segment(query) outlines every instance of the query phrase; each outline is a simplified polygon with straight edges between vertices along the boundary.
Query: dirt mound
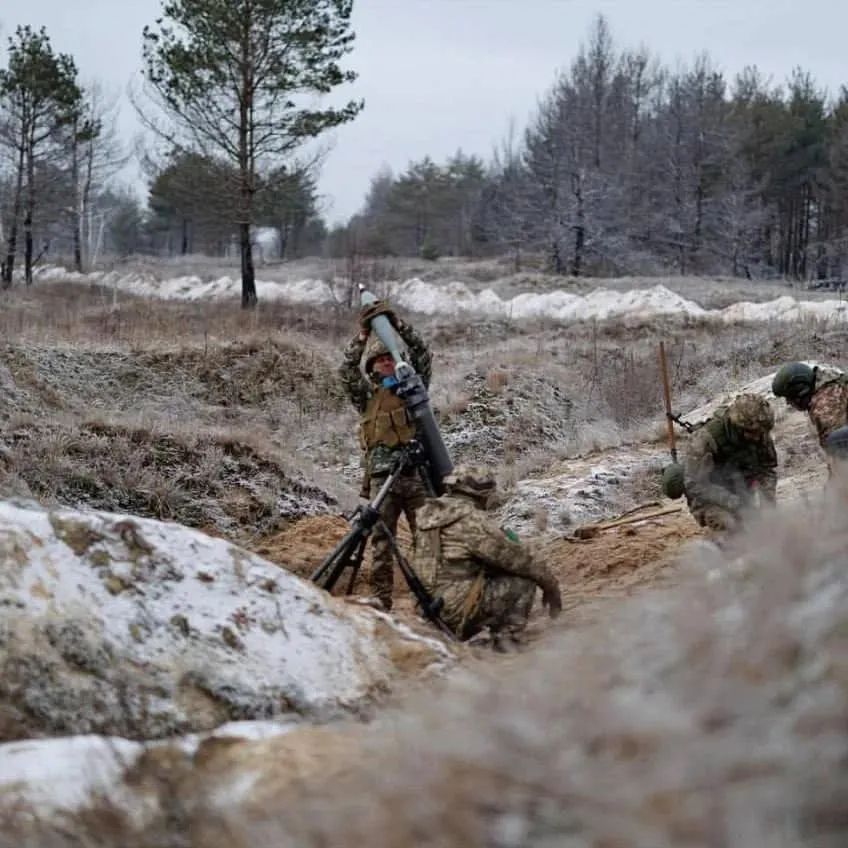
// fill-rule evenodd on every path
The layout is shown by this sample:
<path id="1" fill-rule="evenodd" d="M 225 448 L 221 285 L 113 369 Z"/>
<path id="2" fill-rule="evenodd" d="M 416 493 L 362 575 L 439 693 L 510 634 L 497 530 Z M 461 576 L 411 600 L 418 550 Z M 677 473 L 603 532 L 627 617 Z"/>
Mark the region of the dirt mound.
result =
<path id="1" fill-rule="evenodd" d="M 439 418 L 443 436 L 456 461 L 492 464 L 509 460 L 540 447 L 568 437 L 574 432 L 576 424 L 572 415 L 573 404 L 562 389 L 539 374 L 525 373 L 515 379 L 509 370 L 495 368 L 484 371 L 478 370 L 468 374 L 463 381 L 464 401 L 455 405 L 454 409 L 439 409 Z"/>
<path id="2" fill-rule="evenodd" d="M 314 571 L 335 546 L 351 528 L 350 522 L 342 515 L 316 515 L 306 517 L 293 522 L 281 530 L 263 537 L 250 546 L 254 552 L 300 576 L 306 577 Z M 411 535 L 404 519 L 399 522 L 397 538 L 402 550 L 408 552 L 411 547 Z M 363 563 L 366 573 L 371 563 L 370 543 L 366 548 Z M 354 594 L 367 594 L 367 588 L 360 580 Z M 336 593 L 347 583 L 345 578 Z M 402 576 L 398 573 L 397 578 L 402 582 Z"/>
<path id="3" fill-rule="evenodd" d="M 651 583 L 661 578 L 674 556 L 684 542 L 702 535 L 702 531 L 685 510 L 679 513 L 646 519 L 637 523 L 603 531 L 590 540 L 545 537 L 527 538 L 534 550 L 552 568 L 559 579 L 565 606 L 573 606 L 611 594 L 621 594 L 636 586 Z M 343 516 L 318 515 L 301 519 L 251 545 L 251 550 L 305 579 L 315 570 L 351 526 Z M 413 614 L 414 604 L 401 573 L 395 570 L 395 612 L 402 615 Z M 362 570 L 354 588 L 354 596 L 370 595 L 367 578 L 371 563 L 370 544 L 366 549 Z M 402 550 L 410 552 L 411 538 L 405 521 L 400 521 L 398 539 Z M 334 589 L 336 595 L 345 594 L 348 578 L 347 571 Z"/>
<path id="4" fill-rule="evenodd" d="M 301 414 L 314 415 L 341 410 L 345 400 L 334 366 L 314 349 L 303 349 L 293 344 L 269 339 L 261 343 L 236 343 L 158 352 L 8 346 L 0 352 L 0 393 L 6 413 L 31 411 L 33 406 L 74 410 L 109 409 L 163 408 L 173 411 L 176 403 L 214 407 L 288 407 Z"/>
<path id="5" fill-rule="evenodd" d="M 292 519 L 323 512 L 337 503 L 333 497 L 285 468 L 271 448 L 246 443 L 230 435 L 216 433 L 176 434 L 97 421 L 75 424 L 52 424 L 13 431 L 6 436 L 9 448 L 0 458 L 0 472 L 24 482 L 35 497 L 75 507 L 84 507 L 175 521 L 199 529 L 212 529 L 240 543 L 259 534 L 271 532 Z"/>
<path id="6" fill-rule="evenodd" d="M 564 538 L 541 542 L 536 547 L 538 554 L 554 571 L 560 581 L 564 601 L 578 603 L 583 599 L 600 597 L 609 592 L 619 593 L 635 586 L 655 581 L 661 576 L 684 542 L 702 536 L 702 531 L 687 511 L 683 511 L 603 531 L 591 539 Z"/>
<path id="7" fill-rule="evenodd" d="M 271 561 L 302 577 L 308 577 L 317 567 L 349 529 L 351 525 L 340 515 L 316 515 L 293 522 L 287 527 L 280 531 L 264 537 L 258 542 L 251 546 L 254 552 Z"/>
<path id="8" fill-rule="evenodd" d="M 196 349 L 173 352 L 144 354 L 139 361 L 154 371 L 182 370 L 198 382 L 200 388 L 195 391 L 205 403 L 223 406 L 259 406 L 285 398 L 299 405 L 304 411 L 321 412 L 339 410 L 346 401 L 333 365 L 314 350 L 306 350 L 285 342 L 268 340 L 261 343 L 233 343 L 207 350 Z"/>

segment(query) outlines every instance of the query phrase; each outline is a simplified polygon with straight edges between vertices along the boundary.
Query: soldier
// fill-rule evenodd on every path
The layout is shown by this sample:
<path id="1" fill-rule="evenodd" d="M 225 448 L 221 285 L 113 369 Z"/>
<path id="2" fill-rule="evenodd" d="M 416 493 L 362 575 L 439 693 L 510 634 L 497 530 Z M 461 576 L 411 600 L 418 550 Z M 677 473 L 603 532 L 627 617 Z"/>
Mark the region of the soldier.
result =
<path id="1" fill-rule="evenodd" d="M 418 528 L 413 565 L 423 583 L 434 597 L 444 599 L 442 618 L 460 640 L 467 640 L 488 628 L 494 637 L 495 647 L 502 647 L 502 638 L 513 638 L 526 627 L 537 585 L 543 591 L 542 601 L 553 619 L 561 612 L 561 597 L 557 581 L 547 566 L 536 561 L 514 535 L 501 529 L 484 511 L 492 506 L 496 493 L 495 479 L 487 470 L 470 467 L 458 467 L 444 479 L 446 493 L 438 498 L 428 500 L 417 514 Z"/>
<path id="2" fill-rule="evenodd" d="M 744 511 L 754 505 L 756 489 L 765 501 L 774 504 L 776 499 L 777 471 L 777 455 L 771 434 L 774 424 L 774 415 L 767 401 L 756 394 L 741 394 L 728 405 L 721 408 L 696 432 L 688 446 L 683 464 L 684 490 L 690 512 L 699 524 L 711 531 L 721 533 L 738 529 Z"/>
<path id="3" fill-rule="evenodd" d="M 827 442 L 830 435 L 848 423 L 848 375 L 834 369 L 824 369 L 801 362 L 794 362 L 783 365 L 776 373 L 771 387 L 775 396 L 784 398 L 789 406 L 797 410 L 806 412 L 815 429 L 820 446 L 827 452 Z M 832 464 L 829 460 L 829 466 L 832 471 Z"/>
<path id="4" fill-rule="evenodd" d="M 395 364 L 392 355 L 376 334 L 369 335 L 369 321 L 381 313 L 386 316 L 406 346 L 408 360 L 428 388 L 431 375 L 431 355 L 424 341 L 410 325 L 398 317 L 384 300 L 363 307 L 360 311 L 360 330 L 345 348 L 340 375 L 352 403 L 360 414 L 358 435 L 364 469 L 360 496 L 370 500 L 374 498 L 390 473 L 399 451 L 415 437 L 416 431 L 406 412 L 404 401 L 396 395 Z M 404 514 L 414 538 L 415 530 L 415 511 L 424 503 L 428 494 L 417 469 L 408 467 L 382 503 L 381 516 L 389 532 L 394 536 L 400 514 Z M 374 530 L 372 546 L 371 590 L 387 611 L 391 610 L 393 601 L 394 561 L 390 540 L 382 530 Z M 364 377 L 360 365 L 364 353 L 364 360 Z"/>

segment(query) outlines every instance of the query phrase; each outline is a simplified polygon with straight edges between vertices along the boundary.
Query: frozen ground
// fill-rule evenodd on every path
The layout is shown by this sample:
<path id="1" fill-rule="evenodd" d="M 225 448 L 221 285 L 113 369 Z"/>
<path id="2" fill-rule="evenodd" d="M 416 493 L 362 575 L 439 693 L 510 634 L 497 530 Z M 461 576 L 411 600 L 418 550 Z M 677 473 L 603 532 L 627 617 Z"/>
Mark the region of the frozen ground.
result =
<path id="1" fill-rule="evenodd" d="M 331 598 L 316 587 L 230 543 L 178 525 L 124 515 L 43 508 L 30 502 L 0 501 L 0 555 L 4 562 L 0 595 L 5 633 L 0 651 L 7 722 L 15 720 L 34 735 L 74 732 L 119 732 L 141 740 L 210 729 L 227 720 L 298 716 L 317 718 L 362 711 L 392 687 L 398 654 L 430 654 L 433 664 L 446 656 L 441 643 L 393 629 L 389 619 Z"/>
<path id="2" fill-rule="evenodd" d="M 309 572 L 348 525 L 338 514 L 356 482 L 355 414 L 335 392 L 333 377 L 341 347 L 356 326 L 355 309 L 325 307 L 318 284 L 281 280 L 265 291 L 263 309 L 246 316 L 231 302 L 197 297 L 197 281 L 184 279 L 139 302 L 138 280 L 153 287 L 162 269 L 111 277 L 113 297 L 60 274 L 6 294 L 0 362 L 0 488 L 23 489 L 30 505 L 4 501 L 2 535 L 16 569 L 3 573 L 7 613 L 0 648 L 28 661 L 4 666 L 5 706 L 37 690 L 42 716 L 62 716 L 64 741 L 19 739 L 1 719 L 0 779 L 5 790 L 46 810 L 82 800 L 87 789 L 114 789 L 113 800 L 147 828 L 147 844 L 167 844 L 175 829 L 199 848 L 263 844 L 407 846 L 424 831 L 441 845 L 581 846 L 607 842 L 640 848 L 714 844 L 752 848 L 813 844 L 795 832 L 813 815 L 794 780 L 813 782 L 828 763 L 835 778 L 844 739 L 844 682 L 838 661 L 843 587 L 827 534 L 844 541 L 844 528 L 817 511 L 787 514 L 748 546 L 756 567 L 749 580 L 742 561 L 684 547 L 700 533 L 685 511 L 578 542 L 569 537 L 574 527 L 660 498 L 658 471 L 667 460 L 655 344 L 664 337 L 669 352 L 675 409 L 694 422 L 741 388 L 767 392 L 775 366 L 790 357 L 844 364 L 848 338 L 840 310 L 810 321 L 766 303 L 754 324 L 736 325 L 751 307 L 697 304 L 668 285 L 603 282 L 612 294 L 570 291 L 524 303 L 525 322 L 503 320 L 509 284 L 418 279 L 393 298 L 406 313 L 423 297 L 413 314 L 436 351 L 433 397 L 454 456 L 496 465 L 510 499 L 499 516 L 547 556 L 563 587 L 567 613 L 554 625 L 536 615 L 533 650 L 500 663 L 475 651 L 460 654 L 459 690 L 429 683 L 424 698 L 368 727 L 345 721 L 317 727 L 331 689 L 342 711 L 356 707 L 370 679 L 379 695 L 398 673 L 441 669 L 445 655 L 413 614 L 402 586 L 392 618 L 324 597 L 294 575 Z M 64 695 L 103 687 L 133 695 L 153 694 L 151 718 L 181 721 L 196 733 L 143 747 L 118 723 L 92 736 L 73 722 Z M 820 497 L 823 467 L 804 418 L 777 403 L 782 499 L 797 508 Z M 20 846 L 81 844 L 138 845 L 107 803 L 27 843 L 16 815 L 6 829 Z M 281 708 L 285 721 L 234 722 L 250 681 L 249 699 L 294 692 L 302 709 Z M 171 694 L 198 659 L 224 697 L 181 702 Z M 297 632 L 297 652 L 281 648 L 276 599 L 252 578 L 275 581 L 285 593 L 284 624 Z M 762 837 L 775 809 L 793 817 L 796 840 Z M 81 640 L 53 624 L 78 614 L 68 602 L 87 598 Z M 111 655 L 116 669 L 139 666 L 128 681 L 98 679 L 97 662 Z M 583 319 L 576 326 L 553 326 L 538 309 L 542 303 Z M 24 619 L 37 637 L 21 655 L 8 637 Z M 126 694 L 121 709 L 86 708 L 89 717 L 126 717 Z M 696 586 L 670 603 L 668 589 L 686 578 Z M 329 481 L 347 475 L 349 483 L 328 496 Z M 208 721 L 188 726 L 179 710 Z M 63 657 L 56 644 L 83 647 Z M 120 535 L 127 519 L 142 531 Z M 671 562 L 683 550 L 691 567 Z M 315 668 L 299 683 L 303 662 Z"/>

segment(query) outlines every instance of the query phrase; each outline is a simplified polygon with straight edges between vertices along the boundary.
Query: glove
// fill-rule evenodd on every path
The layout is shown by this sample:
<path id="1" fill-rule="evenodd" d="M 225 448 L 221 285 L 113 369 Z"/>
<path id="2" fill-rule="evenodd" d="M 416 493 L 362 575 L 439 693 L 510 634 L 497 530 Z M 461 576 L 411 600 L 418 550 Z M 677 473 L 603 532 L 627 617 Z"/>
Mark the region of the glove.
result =
<path id="1" fill-rule="evenodd" d="M 562 609 L 562 601 L 559 587 L 555 579 L 545 583 L 541 586 L 543 594 L 542 599 L 543 607 L 548 608 L 548 612 L 551 619 L 557 618 Z"/>
<path id="2" fill-rule="evenodd" d="M 393 327 L 397 328 L 397 318 L 393 310 L 385 300 L 380 300 L 370 304 L 367 304 L 360 309 L 359 316 L 360 327 L 364 330 L 370 329 L 370 321 L 374 318 L 381 314 L 385 315 Z"/>

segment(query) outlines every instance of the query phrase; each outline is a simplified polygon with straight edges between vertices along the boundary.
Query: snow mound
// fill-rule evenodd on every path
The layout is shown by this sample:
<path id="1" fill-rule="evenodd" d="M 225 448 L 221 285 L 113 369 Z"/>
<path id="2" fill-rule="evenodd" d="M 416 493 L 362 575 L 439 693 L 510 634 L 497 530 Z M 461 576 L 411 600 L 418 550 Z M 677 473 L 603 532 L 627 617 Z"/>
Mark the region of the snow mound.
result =
<path id="1" fill-rule="evenodd" d="M 177 525 L 112 513 L 46 509 L 28 502 L 0 502 L 0 603 L 4 610 L 0 638 L 0 708 L 25 728 L 26 735 L 106 733 L 144 739 L 211 729 L 227 721 L 297 715 L 318 719 L 365 709 L 407 669 L 436 667 L 450 655 L 441 642 L 417 636 L 384 614 L 334 598 L 312 584 L 232 544 Z"/>
<path id="2" fill-rule="evenodd" d="M 841 322 L 848 318 L 848 300 L 802 301 L 786 295 L 764 303 L 741 302 L 716 310 L 707 309 L 661 285 L 627 291 L 599 288 L 584 296 L 563 290 L 542 293 L 526 292 L 504 300 L 490 288 L 476 292 L 463 282 L 431 283 L 416 278 L 389 283 L 389 296 L 400 306 L 420 314 L 452 316 L 459 314 L 521 319 L 543 317 L 565 323 L 616 318 L 642 320 L 665 316 L 730 323 L 785 321 L 824 319 Z M 197 276 L 184 276 L 163 280 L 150 273 L 93 272 L 81 274 L 57 267 L 44 267 L 36 271 L 37 280 L 93 283 L 145 297 L 175 300 L 214 300 L 240 297 L 240 280 L 226 276 L 212 280 L 204 280 Z M 257 295 L 263 300 L 279 300 L 316 305 L 338 302 L 340 297 L 331 284 L 318 278 L 283 282 L 256 280 Z"/>

